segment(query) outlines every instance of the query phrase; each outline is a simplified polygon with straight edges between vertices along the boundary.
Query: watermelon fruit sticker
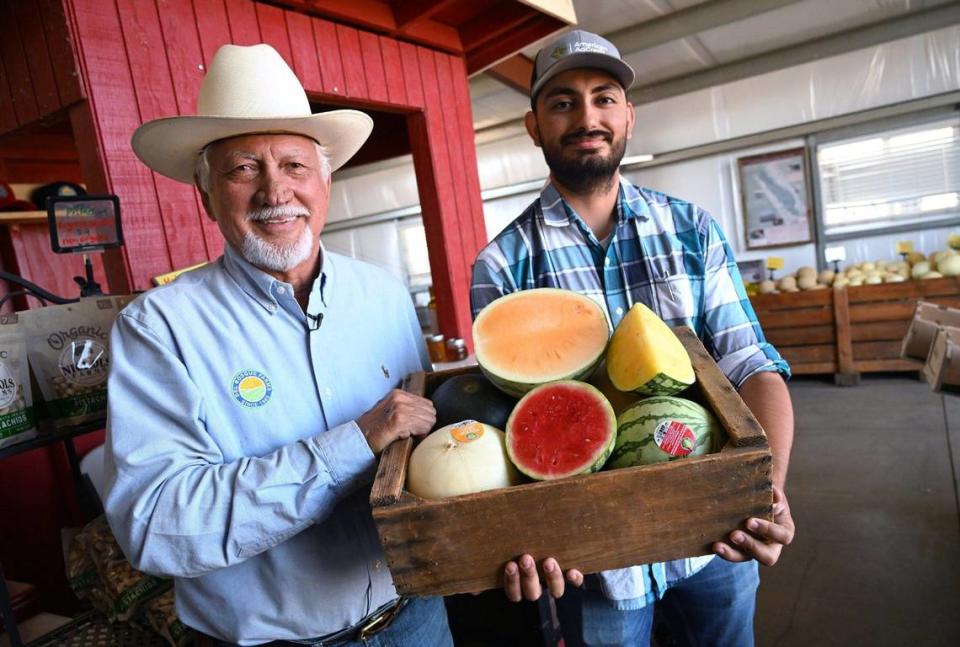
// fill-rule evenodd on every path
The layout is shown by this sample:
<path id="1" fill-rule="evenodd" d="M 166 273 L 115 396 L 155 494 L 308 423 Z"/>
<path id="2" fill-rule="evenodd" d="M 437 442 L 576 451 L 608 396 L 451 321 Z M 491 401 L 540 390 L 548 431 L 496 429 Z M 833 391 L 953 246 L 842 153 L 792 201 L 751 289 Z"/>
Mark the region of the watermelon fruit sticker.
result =
<path id="1" fill-rule="evenodd" d="M 684 457 L 690 454 L 696 447 L 696 436 L 689 427 L 676 420 L 668 420 L 660 423 L 654 433 L 654 439 L 657 445 L 661 450 L 674 457 Z"/>
<path id="2" fill-rule="evenodd" d="M 233 396 L 237 402 L 246 407 L 259 407 L 265 405 L 270 399 L 272 392 L 272 385 L 266 375 L 258 371 L 247 369 L 239 372 L 233 377 L 232 388 Z"/>
<path id="3" fill-rule="evenodd" d="M 467 420 L 453 425 L 450 431 L 451 436 L 460 443 L 468 443 L 477 440 L 483 436 L 484 432 L 484 428 L 481 423 L 471 420 Z"/>

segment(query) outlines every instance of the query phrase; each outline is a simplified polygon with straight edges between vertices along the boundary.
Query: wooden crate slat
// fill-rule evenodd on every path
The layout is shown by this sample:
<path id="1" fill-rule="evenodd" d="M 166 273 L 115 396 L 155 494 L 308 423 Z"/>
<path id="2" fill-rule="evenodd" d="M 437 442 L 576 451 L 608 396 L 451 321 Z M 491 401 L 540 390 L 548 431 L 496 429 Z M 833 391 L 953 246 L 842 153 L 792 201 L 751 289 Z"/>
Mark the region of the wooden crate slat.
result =
<path id="1" fill-rule="evenodd" d="M 947 296 L 960 294 L 960 279 L 953 277 L 940 279 L 915 280 L 886 284 L 852 287 L 848 288 L 850 303 L 869 303 L 881 301 L 914 300 L 936 296 Z"/>
<path id="2" fill-rule="evenodd" d="M 851 326 L 851 334 L 853 342 L 868 341 L 897 340 L 898 342 L 903 339 L 909 327 L 909 320 L 898 320 L 896 321 L 872 322 L 856 324 Z"/>
<path id="3" fill-rule="evenodd" d="M 816 307 L 831 308 L 832 290 L 825 290 L 817 290 L 775 294 L 757 295 L 750 299 L 756 311 L 761 311 L 793 310 L 801 308 Z"/>
<path id="4" fill-rule="evenodd" d="M 880 321 L 897 321 L 911 318 L 916 304 L 908 301 L 901 302 L 881 303 L 850 305 L 850 323 L 858 323 Z"/>
<path id="5" fill-rule="evenodd" d="M 764 331 L 768 342 L 778 348 L 792 346 L 800 346 L 812 344 L 834 343 L 836 338 L 835 328 L 831 325 L 822 325 L 794 328 L 774 328 Z"/>
<path id="6" fill-rule="evenodd" d="M 899 359 L 901 354 L 901 348 L 902 344 L 900 340 L 893 341 L 874 341 L 858 342 L 853 344 L 853 356 L 859 360 L 868 360 Z"/>
<path id="7" fill-rule="evenodd" d="M 830 362 L 824 362 L 790 363 L 791 371 L 793 375 L 815 375 L 837 373 L 837 363 L 832 361 Z"/>
<path id="8" fill-rule="evenodd" d="M 813 345 L 792 347 L 787 347 L 779 349 L 781 354 L 790 364 L 799 363 L 834 361 L 836 358 L 836 345 L 832 344 L 817 344 Z"/>
<path id="9" fill-rule="evenodd" d="M 763 329 L 772 328 L 793 328 L 803 326 L 808 326 L 832 324 L 834 320 L 834 313 L 829 309 L 808 310 L 783 311 L 757 313 L 759 321 Z"/>
<path id="10" fill-rule="evenodd" d="M 903 371 L 919 371 L 923 366 L 923 362 L 916 360 L 899 358 L 901 359 L 876 359 L 857 361 L 856 365 L 859 371 L 864 372 Z"/>

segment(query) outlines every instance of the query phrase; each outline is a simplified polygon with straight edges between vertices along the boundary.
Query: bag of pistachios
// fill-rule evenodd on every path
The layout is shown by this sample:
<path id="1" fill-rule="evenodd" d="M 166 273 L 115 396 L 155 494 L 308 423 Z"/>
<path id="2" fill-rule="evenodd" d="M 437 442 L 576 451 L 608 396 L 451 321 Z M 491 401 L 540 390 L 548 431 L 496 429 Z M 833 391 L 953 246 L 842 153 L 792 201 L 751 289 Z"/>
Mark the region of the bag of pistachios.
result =
<path id="1" fill-rule="evenodd" d="M 109 353 L 109 333 L 117 314 L 129 301 L 131 297 L 90 297 L 71 304 L 44 307 L 20 313 L 21 323 L 27 331 L 27 349 L 30 365 L 39 388 L 39 395 L 44 401 L 40 411 L 40 426 L 56 429 L 101 419 L 106 415 L 107 379 L 110 364 Z"/>
<path id="2" fill-rule="evenodd" d="M 17 313 L 0 316 L 0 448 L 36 437 L 35 415 L 28 369 L 26 342 Z"/>

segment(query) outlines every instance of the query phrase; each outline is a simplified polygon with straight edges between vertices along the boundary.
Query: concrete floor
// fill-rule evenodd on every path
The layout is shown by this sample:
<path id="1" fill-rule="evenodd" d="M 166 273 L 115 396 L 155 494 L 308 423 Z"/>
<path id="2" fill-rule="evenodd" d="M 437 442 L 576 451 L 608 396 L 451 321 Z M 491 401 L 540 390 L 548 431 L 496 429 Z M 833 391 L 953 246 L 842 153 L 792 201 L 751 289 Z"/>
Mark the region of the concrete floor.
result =
<path id="1" fill-rule="evenodd" d="M 797 377 L 790 383 L 796 414 L 796 434 L 786 491 L 797 527 L 797 536 L 775 567 L 762 569 L 756 624 L 757 645 L 761 647 L 905 645 L 909 647 L 960 645 L 960 506 L 957 489 L 960 460 L 960 396 L 933 394 L 927 385 L 908 376 L 866 377 L 859 387 L 838 387 L 824 380 Z"/>

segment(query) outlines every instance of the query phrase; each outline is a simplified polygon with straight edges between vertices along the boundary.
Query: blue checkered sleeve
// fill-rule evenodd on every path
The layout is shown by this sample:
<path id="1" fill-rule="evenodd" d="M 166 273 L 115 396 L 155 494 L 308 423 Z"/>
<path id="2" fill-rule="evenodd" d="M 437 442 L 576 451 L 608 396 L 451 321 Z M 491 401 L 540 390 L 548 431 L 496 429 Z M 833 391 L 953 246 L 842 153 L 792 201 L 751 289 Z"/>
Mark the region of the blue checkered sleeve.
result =
<path id="1" fill-rule="evenodd" d="M 705 269 L 703 297 L 703 343 L 714 357 L 721 369 L 738 389 L 750 376 L 762 371 L 777 371 L 787 379 L 790 375 L 789 366 L 774 347 L 766 341 L 754 310 L 747 295 L 729 243 L 716 222 L 706 212 L 701 212 L 699 232 L 705 257 Z"/>

